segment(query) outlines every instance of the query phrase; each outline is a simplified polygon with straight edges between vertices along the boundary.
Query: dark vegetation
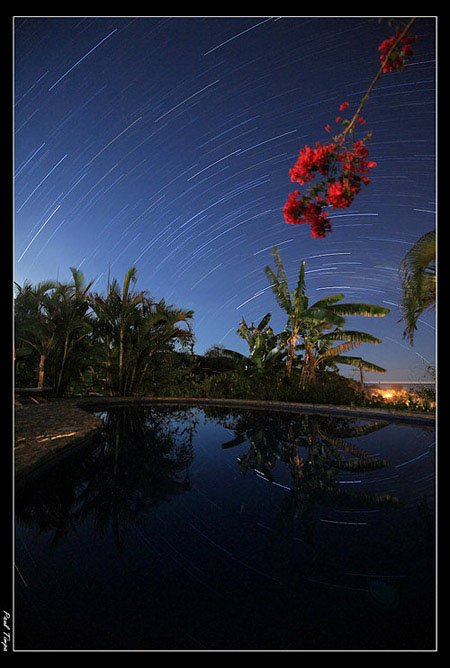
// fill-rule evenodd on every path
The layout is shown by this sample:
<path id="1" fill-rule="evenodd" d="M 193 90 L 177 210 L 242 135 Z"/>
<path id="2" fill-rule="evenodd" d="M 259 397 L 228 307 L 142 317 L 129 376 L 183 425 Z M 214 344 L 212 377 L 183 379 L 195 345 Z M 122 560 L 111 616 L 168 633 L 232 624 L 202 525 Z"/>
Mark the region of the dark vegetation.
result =
<path id="1" fill-rule="evenodd" d="M 105 295 L 93 291 L 93 282 L 87 283 L 79 270 L 71 268 L 72 278 L 68 283 L 46 281 L 33 285 L 27 282 L 17 288 L 15 300 L 15 387 L 49 388 L 51 395 L 57 397 L 94 393 L 110 396 L 187 396 L 267 400 L 354 405 L 376 405 L 384 400 L 368 396 L 364 388 L 364 371 L 383 373 L 384 369 L 358 356 L 345 354 L 363 343 L 380 344 L 381 340 L 366 332 L 346 328 L 347 316 L 384 317 L 390 310 L 374 304 L 346 303 L 343 294 L 333 294 L 310 305 L 306 290 L 304 261 L 300 266 L 297 286 L 290 291 L 279 251 L 273 248 L 275 268 L 266 267 L 266 273 L 278 305 L 286 313 L 286 327 L 277 334 L 270 325 L 271 314 L 267 313 L 257 325 L 242 320 L 236 333 L 248 344 L 247 356 L 215 344 L 203 355 L 194 354 L 193 312 L 167 304 L 164 299 L 156 300 L 146 291 L 136 289 L 137 273 L 135 267 L 129 268 L 121 287 L 116 279 L 109 281 Z M 339 374 L 340 365 L 351 365 L 359 370 L 359 383 Z M 430 396 L 420 407 L 428 411 L 432 400 Z"/>

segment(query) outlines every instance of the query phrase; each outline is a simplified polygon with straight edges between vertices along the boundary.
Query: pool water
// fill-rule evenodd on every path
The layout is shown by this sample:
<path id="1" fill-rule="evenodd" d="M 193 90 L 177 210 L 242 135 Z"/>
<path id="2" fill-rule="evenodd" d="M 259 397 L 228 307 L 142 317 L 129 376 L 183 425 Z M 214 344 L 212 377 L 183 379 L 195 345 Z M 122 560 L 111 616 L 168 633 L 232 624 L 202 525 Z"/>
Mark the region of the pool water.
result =
<path id="1" fill-rule="evenodd" d="M 15 649 L 433 649 L 435 645 L 435 611 L 434 428 L 342 417 L 217 408 L 115 407 L 101 413 L 104 428 L 93 444 L 71 455 L 16 489 L 16 518 Z"/>

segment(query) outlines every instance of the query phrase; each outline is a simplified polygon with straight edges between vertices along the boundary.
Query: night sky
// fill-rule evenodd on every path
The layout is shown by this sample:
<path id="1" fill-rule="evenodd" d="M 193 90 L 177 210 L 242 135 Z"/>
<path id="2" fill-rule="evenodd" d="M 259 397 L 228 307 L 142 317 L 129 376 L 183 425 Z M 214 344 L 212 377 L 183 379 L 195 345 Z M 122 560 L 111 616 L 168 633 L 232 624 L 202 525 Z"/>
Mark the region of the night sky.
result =
<path id="1" fill-rule="evenodd" d="M 15 18 L 15 226 L 15 281 L 70 278 L 69 266 L 79 267 L 99 292 L 105 289 L 109 271 L 120 280 L 131 265 L 138 267 L 137 289 L 146 289 L 155 297 L 195 311 L 196 352 L 202 353 L 215 342 L 246 353 L 246 344 L 235 333 L 242 315 L 250 324 L 271 310 L 274 331 L 282 331 L 286 320 L 275 301 L 262 269 L 272 263 L 271 246 L 278 244 L 290 281 L 294 288 L 301 259 L 307 260 L 307 292 L 313 301 L 335 292 L 344 292 L 346 301 L 363 301 L 390 306 L 392 314 L 382 319 L 349 318 L 348 328 L 365 330 L 384 339 L 381 346 L 362 346 L 354 352 L 388 369 L 386 375 L 367 374 L 375 380 L 423 380 L 427 361 L 434 362 L 435 332 L 434 312 L 422 315 L 413 349 L 402 338 L 398 268 L 403 255 L 417 238 L 435 226 L 435 19 L 418 18 L 411 33 L 419 36 L 413 59 L 403 73 L 384 74 L 363 112 L 372 135 L 370 158 L 379 164 L 350 209 L 331 212 L 333 231 L 326 239 L 311 239 L 309 225 L 286 225 L 281 211 L 288 193 L 295 189 L 288 175 L 302 145 L 330 139 L 323 126 L 334 121 L 340 103 L 349 100 L 352 113 L 378 68 L 378 44 L 395 31 L 375 18 L 291 18 L 279 17 L 221 18 Z"/>

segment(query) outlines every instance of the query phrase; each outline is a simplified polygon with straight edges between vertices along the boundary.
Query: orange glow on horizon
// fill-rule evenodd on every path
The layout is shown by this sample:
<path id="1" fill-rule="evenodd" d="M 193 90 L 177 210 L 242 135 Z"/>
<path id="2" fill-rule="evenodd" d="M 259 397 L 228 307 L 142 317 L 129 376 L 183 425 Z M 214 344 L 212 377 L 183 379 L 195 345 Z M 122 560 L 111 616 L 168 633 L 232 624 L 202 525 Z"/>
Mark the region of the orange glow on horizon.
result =
<path id="1" fill-rule="evenodd" d="M 425 397 L 418 393 L 405 387 L 380 389 L 376 387 L 370 387 L 368 390 L 368 394 L 371 399 L 380 400 L 380 399 L 387 403 L 394 404 L 402 404 L 408 407 L 424 408 L 428 406 L 428 409 L 434 410 L 436 406 L 435 401 L 427 401 Z"/>

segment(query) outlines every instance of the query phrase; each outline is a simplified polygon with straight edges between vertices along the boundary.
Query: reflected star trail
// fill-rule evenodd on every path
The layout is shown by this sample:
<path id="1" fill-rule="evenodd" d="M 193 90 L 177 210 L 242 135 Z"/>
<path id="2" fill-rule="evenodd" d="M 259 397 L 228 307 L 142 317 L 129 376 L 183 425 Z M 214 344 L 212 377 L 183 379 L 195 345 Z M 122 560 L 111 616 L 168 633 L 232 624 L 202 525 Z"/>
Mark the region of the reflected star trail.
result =
<path id="1" fill-rule="evenodd" d="M 15 18 L 15 281 L 70 278 L 69 266 L 80 267 L 99 292 L 105 288 L 110 270 L 120 281 L 131 264 L 138 266 L 138 287 L 195 312 L 196 351 L 202 353 L 215 342 L 245 353 L 247 345 L 235 334 L 241 316 L 251 323 L 271 311 L 274 330 L 283 330 L 285 321 L 268 286 L 263 268 L 272 262 L 271 247 L 278 244 L 292 288 L 296 285 L 299 261 L 306 260 L 308 294 L 314 301 L 339 288 L 348 300 L 391 304 L 388 318 L 368 320 L 349 318 L 349 327 L 363 329 L 384 340 L 381 346 L 362 345 L 358 353 L 389 370 L 383 380 L 414 380 L 423 378 L 427 360 L 434 361 L 434 312 L 422 314 L 413 349 L 402 340 L 398 268 L 405 251 L 435 223 L 435 19 L 416 19 L 416 54 L 403 73 L 383 74 L 363 112 L 372 135 L 370 159 L 377 162 L 372 181 L 346 213 L 331 213 L 333 232 L 324 240 L 310 238 L 309 227 L 285 225 L 281 209 L 292 186 L 288 173 L 303 145 L 326 140 L 325 124 L 333 121 L 340 103 L 348 99 L 353 110 L 378 69 L 378 44 L 394 30 L 371 18 L 193 17 Z"/>

